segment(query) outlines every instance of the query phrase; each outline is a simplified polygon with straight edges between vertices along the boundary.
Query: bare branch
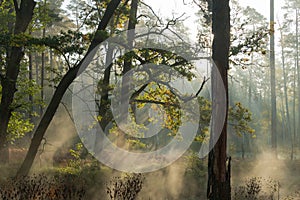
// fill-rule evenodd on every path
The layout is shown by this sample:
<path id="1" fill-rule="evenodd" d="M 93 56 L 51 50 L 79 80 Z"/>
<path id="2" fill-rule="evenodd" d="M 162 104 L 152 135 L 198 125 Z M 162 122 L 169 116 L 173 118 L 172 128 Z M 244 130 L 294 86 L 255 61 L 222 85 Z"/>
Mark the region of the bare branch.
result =
<path id="1" fill-rule="evenodd" d="M 178 107 L 179 109 L 180 105 L 176 104 L 174 104 L 166 102 L 157 101 L 153 100 L 139 99 L 133 99 L 131 100 L 130 101 L 130 102 L 145 103 L 150 103 L 166 106 L 166 107 L 169 106 Z"/>
<path id="2" fill-rule="evenodd" d="M 139 89 L 132 94 L 131 99 L 133 99 L 139 96 L 142 91 L 143 93 L 143 90 L 150 84 L 148 83 L 146 84 L 145 84 Z"/>
<path id="3" fill-rule="evenodd" d="M 205 84 L 209 79 L 210 78 L 206 79 L 206 77 L 204 77 L 204 79 L 201 85 L 201 86 L 198 91 L 195 95 L 196 98 L 202 90 Z"/>
<path id="4" fill-rule="evenodd" d="M 161 24 L 163 24 L 161 18 L 159 18 L 159 17 L 152 8 L 152 7 L 145 3 L 141 1 L 140 3 L 150 9 L 151 13 L 156 17 L 158 22 Z"/>

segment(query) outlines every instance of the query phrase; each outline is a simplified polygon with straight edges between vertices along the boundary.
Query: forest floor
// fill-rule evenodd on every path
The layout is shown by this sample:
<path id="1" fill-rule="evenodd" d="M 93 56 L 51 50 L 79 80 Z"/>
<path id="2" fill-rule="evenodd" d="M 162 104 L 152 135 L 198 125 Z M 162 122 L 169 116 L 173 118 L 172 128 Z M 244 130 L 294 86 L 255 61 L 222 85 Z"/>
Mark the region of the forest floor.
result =
<path id="1" fill-rule="evenodd" d="M 300 191 L 300 160 L 280 159 L 274 159 L 270 153 L 264 153 L 255 158 L 237 159 L 233 159 L 232 166 L 232 180 L 233 192 L 234 190 L 234 186 L 238 186 L 243 185 L 243 183 L 251 178 L 256 177 L 256 178 L 261 177 L 266 182 L 262 184 L 270 184 L 268 182 L 279 183 L 279 193 L 280 199 L 285 199 L 282 197 L 286 197 L 291 195 L 296 199 L 300 199 L 300 197 L 295 198 L 295 197 L 299 195 L 298 191 Z M 278 196 L 278 191 L 276 191 L 276 196 Z"/>
<path id="2" fill-rule="evenodd" d="M 275 199 L 286 200 L 300 200 L 300 170 L 300 159 L 294 160 L 290 160 L 287 155 L 283 160 L 283 156 L 279 156 L 279 159 L 275 159 L 270 153 L 263 153 L 253 158 L 245 158 L 245 159 L 233 157 L 231 165 L 232 189 L 232 195 L 238 187 L 246 184 L 248 179 L 255 178 L 255 180 L 261 181 L 262 190 L 268 186 L 277 185 L 276 191 L 274 195 Z M 206 195 L 207 171 L 207 161 L 205 158 L 203 164 L 195 166 L 202 166 L 200 170 L 193 171 L 187 175 L 185 169 L 187 160 L 181 159 L 180 160 L 166 168 L 145 175 L 145 181 L 140 195 L 144 200 L 154 196 L 156 200 L 173 199 L 204 199 Z M 95 187 L 88 189 L 87 194 L 94 194 L 88 200 L 95 199 L 99 200 L 99 196 L 106 196 L 106 192 L 105 186 L 113 176 L 120 176 L 120 174 L 106 167 L 101 167 L 101 171 L 91 171 L 92 168 L 86 168 L 80 173 L 82 177 L 84 177 Z M 17 168 L 11 167 L 8 169 L 0 168 L 1 172 L 7 171 L 6 176 L 12 176 L 15 172 Z M 50 168 L 45 167 L 45 172 L 49 173 L 51 172 Z M 61 168 L 65 171 L 69 171 L 69 168 Z M 4 175 L 0 180 L 4 179 Z M 294 198 L 286 198 L 289 196 Z M 278 182 L 279 184 L 279 191 L 278 188 Z"/>

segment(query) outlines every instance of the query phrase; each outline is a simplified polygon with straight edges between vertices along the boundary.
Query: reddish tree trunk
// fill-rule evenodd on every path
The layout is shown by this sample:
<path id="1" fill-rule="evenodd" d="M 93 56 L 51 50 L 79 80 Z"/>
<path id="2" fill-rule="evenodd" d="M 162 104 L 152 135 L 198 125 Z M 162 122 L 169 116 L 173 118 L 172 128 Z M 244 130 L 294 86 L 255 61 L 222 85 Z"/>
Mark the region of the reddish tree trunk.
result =
<path id="1" fill-rule="evenodd" d="M 218 109 L 219 101 L 223 101 L 217 95 L 217 91 L 221 84 L 225 85 L 226 97 L 225 122 L 223 126 L 221 134 L 216 143 L 209 154 L 208 173 L 208 180 L 207 197 L 211 200 L 230 200 L 230 159 L 226 165 L 227 157 L 226 153 L 227 137 L 227 122 L 228 100 L 228 79 L 227 75 L 229 67 L 228 59 L 229 55 L 230 37 L 230 15 L 229 0 L 213 0 L 212 17 L 212 31 L 214 35 L 213 46 L 213 60 L 217 66 L 212 68 L 212 92 L 213 102 L 212 106 L 216 108 L 213 114 L 215 116 L 224 115 L 224 113 L 219 113 L 223 109 Z M 216 142 L 212 141 L 218 137 L 215 137 L 216 131 L 219 122 L 218 118 L 213 117 L 210 141 L 211 146 Z M 218 72 L 222 78 L 222 83 L 218 82 L 219 80 L 215 77 Z"/>

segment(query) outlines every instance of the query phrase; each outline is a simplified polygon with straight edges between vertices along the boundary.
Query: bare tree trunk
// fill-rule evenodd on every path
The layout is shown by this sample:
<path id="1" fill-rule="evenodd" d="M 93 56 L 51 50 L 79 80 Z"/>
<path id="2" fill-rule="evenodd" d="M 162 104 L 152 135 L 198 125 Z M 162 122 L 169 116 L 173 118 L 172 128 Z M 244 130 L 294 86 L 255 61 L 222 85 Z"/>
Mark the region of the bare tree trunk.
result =
<path id="1" fill-rule="evenodd" d="M 111 0 L 107 7 L 103 17 L 99 24 L 95 35 L 84 58 L 75 66 L 68 71 L 63 77 L 53 95 L 48 106 L 43 115 L 39 123 L 34 132 L 34 135 L 31 141 L 30 147 L 22 164 L 20 168 L 17 173 L 17 176 L 27 175 L 31 168 L 39 147 L 46 131 L 59 105 L 61 100 L 67 89 L 71 84 L 75 78 L 81 74 L 86 68 L 90 62 L 92 57 L 97 53 L 93 51 L 97 46 L 99 44 L 105 40 L 105 36 L 100 32 L 105 30 L 110 19 L 120 3 L 121 0 Z"/>
<path id="2" fill-rule="evenodd" d="M 281 124 L 282 128 L 282 132 L 281 139 L 282 145 L 285 145 L 286 141 L 286 136 L 285 132 L 287 131 L 285 127 L 286 127 L 285 118 L 284 102 L 283 97 L 282 98 L 282 102 L 280 110 L 279 110 L 282 116 L 282 122 Z"/>
<path id="3" fill-rule="evenodd" d="M 271 143 L 272 151 L 275 155 L 273 156 L 277 157 L 277 120 L 276 101 L 276 94 L 275 71 L 275 43 L 274 30 L 275 32 L 274 25 L 274 0 L 270 0 L 270 72 L 271 80 L 270 78 L 271 84 Z"/>
<path id="4" fill-rule="evenodd" d="M 295 148 L 297 144 L 296 131 L 297 127 L 296 122 L 296 94 L 297 96 L 296 91 L 296 75 L 297 67 L 296 64 L 293 72 L 293 136 L 294 144 Z"/>
<path id="5" fill-rule="evenodd" d="M 227 140 L 227 125 L 228 103 L 228 73 L 229 65 L 228 60 L 230 41 L 230 15 L 229 0 L 213 0 L 212 19 L 212 31 L 214 35 L 213 44 L 213 52 L 212 56 L 217 68 L 213 67 L 212 72 L 212 88 L 213 102 L 212 106 L 216 108 L 216 115 L 220 115 L 223 113 L 218 113 L 218 109 L 217 107 L 220 99 L 216 99 L 217 97 L 215 94 L 219 86 L 220 88 L 220 83 L 217 83 L 216 74 L 220 73 L 222 80 L 222 84 L 224 85 L 226 93 L 226 105 L 225 122 L 220 136 L 217 142 L 209 154 L 208 167 L 208 179 L 207 196 L 209 200 L 231 200 L 230 183 L 230 158 L 228 164 L 228 169 L 226 164 L 227 158 L 226 152 Z M 216 134 L 214 130 L 217 125 L 216 118 L 215 120 L 213 116 L 212 121 L 212 128 L 210 140 L 210 145 L 214 144 L 214 134 Z"/>
<path id="6" fill-rule="evenodd" d="M 299 15 L 298 12 L 298 8 L 296 8 L 296 61 L 297 75 L 297 79 L 298 95 L 298 125 L 297 130 L 300 130 L 300 102 L 299 104 L 300 100 L 300 74 L 299 57 L 299 35 L 298 37 L 299 32 L 298 27 L 299 27 L 298 22 L 299 24 L 298 15 Z M 299 132 L 298 133 L 299 135 Z"/>

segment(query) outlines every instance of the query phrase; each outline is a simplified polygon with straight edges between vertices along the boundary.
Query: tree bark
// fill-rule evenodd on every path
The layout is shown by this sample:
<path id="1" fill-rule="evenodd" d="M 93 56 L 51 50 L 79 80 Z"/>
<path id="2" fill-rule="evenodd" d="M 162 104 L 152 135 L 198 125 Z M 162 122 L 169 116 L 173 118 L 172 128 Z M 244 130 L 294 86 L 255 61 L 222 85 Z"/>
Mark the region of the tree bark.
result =
<path id="1" fill-rule="evenodd" d="M 96 32 L 94 37 L 84 58 L 75 66 L 68 71 L 63 77 L 53 95 L 47 108 L 34 132 L 34 135 L 31 141 L 30 147 L 22 164 L 20 168 L 17 173 L 17 176 L 21 176 L 28 175 L 33 163 L 39 147 L 46 131 L 58 107 L 63 96 L 67 89 L 77 76 L 79 76 L 86 68 L 90 62 L 92 57 L 97 53 L 92 51 L 96 48 L 95 47 L 106 39 L 101 32 L 101 31 L 105 30 L 110 19 L 120 3 L 121 0 L 111 0 L 107 7 L 103 17 L 99 24 Z"/>
<path id="2" fill-rule="evenodd" d="M 216 143 L 212 149 L 209 154 L 208 167 L 208 177 L 207 198 L 210 200 L 230 200 L 230 158 L 227 165 L 226 163 L 227 159 L 226 151 L 227 139 L 227 123 L 228 101 L 228 77 L 229 61 L 228 63 L 230 40 L 230 15 L 229 0 L 213 0 L 212 19 L 212 31 L 214 35 L 213 44 L 213 52 L 212 56 L 214 61 L 217 68 L 213 67 L 212 72 L 212 88 L 213 102 L 212 107 L 216 106 L 216 115 L 223 115 L 223 113 L 218 113 L 218 109 L 217 107 L 220 99 L 216 99 L 217 95 L 214 95 L 220 84 L 217 81 L 215 75 L 218 73 L 220 73 L 226 93 L 226 105 L 225 122 L 223 126 L 221 134 Z M 214 134 L 218 134 L 214 130 L 216 125 L 218 122 L 212 116 L 212 128 L 210 140 L 210 145 L 214 144 Z"/>
<path id="3" fill-rule="evenodd" d="M 2 93 L 1 101 L 0 106 L 0 163 L 6 164 L 9 160 L 9 155 L 7 137 L 7 131 L 8 125 L 13 109 L 12 105 L 14 97 L 15 92 L 17 91 L 16 84 L 20 69 L 20 63 L 23 58 L 24 54 L 24 47 L 11 47 L 8 53 L 6 69 L 5 76 L 1 77 Z M 13 34 L 15 35 L 23 33 L 27 30 L 28 26 L 31 21 L 33 15 L 33 11 L 36 4 L 33 0 L 22 0 L 19 7 L 17 3 L 15 3 L 16 20 L 15 23 L 14 30 Z"/>

